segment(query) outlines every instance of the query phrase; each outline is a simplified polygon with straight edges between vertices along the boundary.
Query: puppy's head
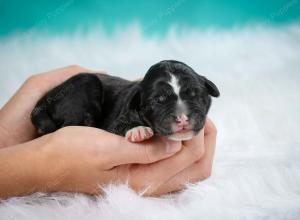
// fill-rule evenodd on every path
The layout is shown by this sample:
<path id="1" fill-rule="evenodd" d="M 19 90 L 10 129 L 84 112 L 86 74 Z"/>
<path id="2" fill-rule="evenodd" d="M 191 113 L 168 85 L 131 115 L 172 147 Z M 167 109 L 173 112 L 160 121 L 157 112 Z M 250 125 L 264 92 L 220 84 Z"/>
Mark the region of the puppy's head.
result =
<path id="1" fill-rule="evenodd" d="M 219 90 L 213 83 L 204 77 L 197 74 L 192 68 L 181 62 L 169 60 L 170 61 L 162 61 L 154 65 L 149 69 L 144 78 L 140 83 L 136 92 L 132 97 L 130 104 L 130 107 L 135 109 L 139 112 L 140 118 L 158 134 L 173 140 L 186 140 L 190 139 L 195 135 L 203 128 L 207 114 L 211 104 L 211 96 L 215 97 L 219 97 Z"/>

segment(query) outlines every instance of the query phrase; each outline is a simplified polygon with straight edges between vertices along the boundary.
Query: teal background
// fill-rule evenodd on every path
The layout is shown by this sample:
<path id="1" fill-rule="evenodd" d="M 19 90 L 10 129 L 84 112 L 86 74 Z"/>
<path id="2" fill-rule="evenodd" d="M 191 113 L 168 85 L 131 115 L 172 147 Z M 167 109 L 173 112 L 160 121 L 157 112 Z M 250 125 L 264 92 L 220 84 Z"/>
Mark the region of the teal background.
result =
<path id="1" fill-rule="evenodd" d="M 150 34 L 155 33 L 165 33 L 169 27 L 175 24 L 179 27 L 196 28 L 229 28 L 256 23 L 265 23 L 273 25 L 279 25 L 291 22 L 299 21 L 300 13 L 300 0 L 280 0 L 266 1 L 254 0 L 250 1 L 234 0 L 225 1 L 209 0 L 158 0 L 146 1 L 130 0 L 132 1 L 118 0 L 105 1 L 97 0 L 30 0 L 25 1 L 15 0 L 0 0 L 0 36 L 7 36 L 16 33 L 25 32 L 29 30 L 37 30 L 44 31 L 51 34 L 66 33 L 72 33 L 79 29 L 85 31 L 95 27 L 95 25 L 102 26 L 106 32 L 111 33 L 118 28 L 126 26 L 136 22 L 140 24 L 144 33 Z"/>

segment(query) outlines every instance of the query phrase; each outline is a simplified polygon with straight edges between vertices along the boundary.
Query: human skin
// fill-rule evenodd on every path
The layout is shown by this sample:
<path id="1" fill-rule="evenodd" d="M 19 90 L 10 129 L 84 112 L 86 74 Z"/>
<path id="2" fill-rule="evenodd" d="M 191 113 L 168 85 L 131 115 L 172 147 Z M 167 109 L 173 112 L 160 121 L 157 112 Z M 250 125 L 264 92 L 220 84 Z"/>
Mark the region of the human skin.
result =
<path id="1" fill-rule="evenodd" d="M 96 128 L 75 126 L 65 127 L 45 136 L 37 137 L 36 130 L 30 120 L 30 114 L 37 101 L 48 91 L 72 76 L 81 72 L 93 72 L 78 66 L 71 66 L 30 77 L 0 111 L 0 199 L 29 194 L 35 192 L 56 192 L 60 191 L 85 193 L 94 195 L 102 192 L 101 187 L 111 183 L 126 183 L 137 192 L 141 192 L 145 195 L 156 196 L 183 189 L 186 183 L 199 181 L 207 178 L 211 175 L 213 157 L 216 143 L 216 129 L 211 120 L 207 119 L 203 130 L 190 141 L 178 142 L 167 142 L 162 138 L 156 137 L 141 143 L 130 143 L 123 137 Z"/>

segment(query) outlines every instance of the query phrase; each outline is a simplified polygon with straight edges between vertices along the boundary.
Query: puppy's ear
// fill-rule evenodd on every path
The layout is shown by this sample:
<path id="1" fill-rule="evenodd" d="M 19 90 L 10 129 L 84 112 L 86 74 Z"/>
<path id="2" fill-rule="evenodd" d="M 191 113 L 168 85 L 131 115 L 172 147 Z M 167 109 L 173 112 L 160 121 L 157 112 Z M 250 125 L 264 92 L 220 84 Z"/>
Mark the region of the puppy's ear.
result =
<path id="1" fill-rule="evenodd" d="M 220 95 L 219 89 L 217 87 L 213 82 L 209 80 L 204 77 L 206 81 L 205 80 L 205 85 L 208 90 L 209 94 L 214 97 L 219 97 Z"/>
<path id="2" fill-rule="evenodd" d="M 219 97 L 220 95 L 219 89 L 217 87 L 214 83 L 206 78 L 206 77 L 198 75 L 200 79 L 201 82 L 204 82 L 206 88 L 209 94 L 214 97 Z"/>
<path id="3" fill-rule="evenodd" d="M 137 86 L 133 88 L 132 92 L 130 93 L 128 97 L 128 101 L 127 105 L 128 109 L 133 110 L 139 110 L 141 102 L 141 89 L 139 85 L 137 85 Z"/>

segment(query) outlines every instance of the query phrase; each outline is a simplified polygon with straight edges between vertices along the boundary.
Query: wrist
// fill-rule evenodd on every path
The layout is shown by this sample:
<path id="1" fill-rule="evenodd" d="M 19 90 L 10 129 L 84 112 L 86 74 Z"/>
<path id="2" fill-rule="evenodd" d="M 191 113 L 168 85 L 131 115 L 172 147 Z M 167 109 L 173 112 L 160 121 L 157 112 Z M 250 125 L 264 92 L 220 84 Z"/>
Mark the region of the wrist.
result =
<path id="1" fill-rule="evenodd" d="M 37 190 L 41 192 L 53 192 L 66 191 L 70 191 L 71 185 L 72 185 L 69 181 L 73 178 L 70 178 L 74 172 L 74 170 L 70 164 L 73 164 L 71 160 L 70 161 L 68 157 L 68 153 L 64 153 L 62 149 L 61 143 L 57 141 L 53 133 L 39 138 L 40 139 L 44 138 L 46 140 L 41 140 L 40 150 L 39 155 L 40 167 L 37 172 L 37 175 L 34 177 L 37 184 Z"/>
<path id="2" fill-rule="evenodd" d="M 43 140 L 36 139 L 38 140 L 31 141 L 23 144 L 16 145 L 6 148 L 0 150 L 0 180 L 0 198 L 7 198 L 13 196 L 19 196 L 28 194 L 39 191 L 43 191 L 42 187 L 44 183 L 45 168 L 45 161 L 43 161 L 43 148 L 42 144 Z"/>
<path id="3" fill-rule="evenodd" d="M 36 184 L 36 191 L 43 192 L 52 192 L 59 191 L 61 183 L 63 179 L 64 167 L 59 158 L 60 156 L 57 151 L 55 145 L 52 140 L 52 133 L 42 137 L 38 139 L 40 143 L 37 145 L 38 149 L 36 149 L 36 161 L 39 166 L 36 170 L 36 173 L 31 177 Z"/>

